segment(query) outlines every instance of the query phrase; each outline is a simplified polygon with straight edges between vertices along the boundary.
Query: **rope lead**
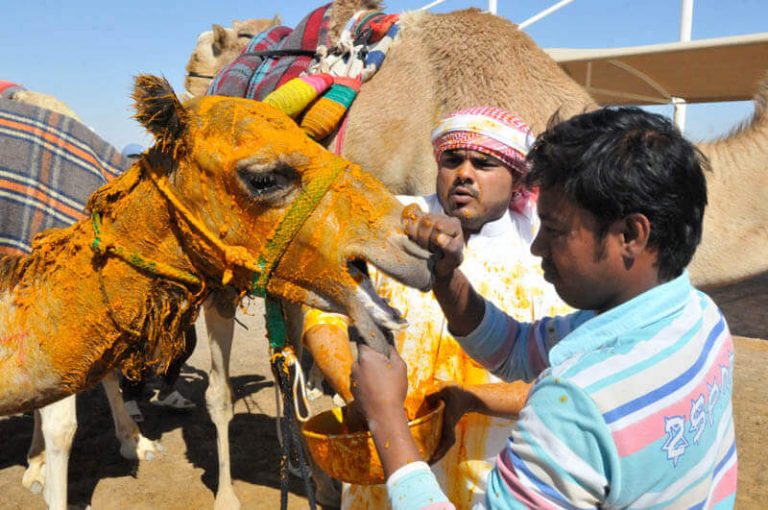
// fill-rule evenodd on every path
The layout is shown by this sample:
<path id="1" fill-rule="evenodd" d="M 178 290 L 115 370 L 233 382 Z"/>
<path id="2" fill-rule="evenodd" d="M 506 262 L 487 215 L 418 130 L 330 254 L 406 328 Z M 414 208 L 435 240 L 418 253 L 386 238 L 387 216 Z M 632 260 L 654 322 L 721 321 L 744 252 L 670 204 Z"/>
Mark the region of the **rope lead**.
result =
<path id="1" fill-rule="evenodd" d="M 289 483 L 289 466 L 291 462 L 292 453 L 296 456 L 301 477 L 303 481 L 309 504 L 310 510 L 316 510 L 316 502 L 307 457 L 297 424 L 296 405 L 293 389 L 294 381 L 301 369 L 291 349 L 286 347 L 285 351 L 275 352 L 272 357 L 272 369 L 282 396 L 282 409 L 287 412 L 280 413 L 278 407 L 278 431 L 281 447 L 280 474 L 281 498 L 281 510 L 287 510 Z"/>
<path id="2" fill-rule="evenodd" d="M 281 510 L 287 510 L 289 473 L 289 465 L 291 461 L 291 452 L 295 452 L 298 462 L 299 471 L 304 483 L 311 510 L 316 510 L 315 496 L 306 454 L 297 423 L 297 419 L 305 421 L 306 417 L 300 413 L 297 384 L 301 386 L 301 398 L 309 415 L 309 405 L 303 392 L 304 380 L 303 373 L 292 348 L 288 346 L 285 320 L 280 302 L 268 296 L 265 303 L 265 316 L 267 332 L 271 353 L 271 366 L 276 382 L 276 389 L 282 396 L 282 412 L 279 398 L 276 394 L 277 404 L 278 436 L 281 447 L 280 476 L 281 480 Z"/>

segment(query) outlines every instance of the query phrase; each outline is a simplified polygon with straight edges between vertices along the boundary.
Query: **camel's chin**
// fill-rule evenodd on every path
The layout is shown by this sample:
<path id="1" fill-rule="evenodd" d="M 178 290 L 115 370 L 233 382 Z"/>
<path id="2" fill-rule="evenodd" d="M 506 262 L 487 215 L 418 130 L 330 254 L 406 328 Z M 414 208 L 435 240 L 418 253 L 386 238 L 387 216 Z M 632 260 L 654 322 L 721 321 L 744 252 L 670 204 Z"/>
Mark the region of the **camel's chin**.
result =
<path id="1" fill-rule="evenodd" d="M 320 294 L 313 290 L 305 289 L 306 293 L 303 302 L 307 305 L 330 313 L 342 313 L 348 316 L 352 324 L 350 335 L 353 340 L 362 341 L 382 352 L 387 343 L 392 343 L 392 332 L 403 329 L 407 326 L 407 322 L 400 311 L 393 307 L 382 297 L 377 294 L 369 277 L 365 274 L 353 263 L 348 263 L 347 268 L 349 274 L 356 284 L 354 290 L 350 289 L 342 293 L 344 297 L 341 301 L 324 294 Z"/>

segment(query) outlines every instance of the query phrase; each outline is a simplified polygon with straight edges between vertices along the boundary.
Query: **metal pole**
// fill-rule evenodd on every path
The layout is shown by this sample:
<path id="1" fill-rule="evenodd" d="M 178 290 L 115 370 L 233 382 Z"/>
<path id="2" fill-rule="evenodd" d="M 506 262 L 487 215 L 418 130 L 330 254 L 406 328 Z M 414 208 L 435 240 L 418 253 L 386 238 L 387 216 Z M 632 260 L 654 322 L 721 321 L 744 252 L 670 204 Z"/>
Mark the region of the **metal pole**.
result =
<path id="1" fill-rule="evenodd" d="M 488 5 L 488 11 L 492 14 L 497 14 L 497 0 L 489 0 Z"/>
<path id="2" fill-rule="evenodd" d="M 431 9 L 431 8 L 441 4 L 447 0 L 436 0 L 420 8 L 419 10 L 427 10 Z"/>
<path id="3" fill-rule="evenodd" d="M 694 0 L 681 0 L 680 42 L 686 42 L 691 40 Z M 685 127 L 687 106 L 682 98 L 672 97 L 674 111 L 673 118 L 676 125 L 682 132 Z"/>
<path id="4" fill-rule="evenodd" d="M 548 8 L 529 18 L 518 25 L 518 29 L 522 30 L 543 18 L 567 5 L 574 0 L 562 0 L 554 5 Z"/>

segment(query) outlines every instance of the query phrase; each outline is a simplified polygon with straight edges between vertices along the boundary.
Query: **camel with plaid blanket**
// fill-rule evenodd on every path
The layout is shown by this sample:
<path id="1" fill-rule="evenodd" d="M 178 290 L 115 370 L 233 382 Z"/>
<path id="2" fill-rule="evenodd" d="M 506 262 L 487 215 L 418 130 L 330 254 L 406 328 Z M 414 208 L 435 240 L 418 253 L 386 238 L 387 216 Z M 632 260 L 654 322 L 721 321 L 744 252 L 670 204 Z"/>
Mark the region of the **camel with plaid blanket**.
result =
<path id="1" fill-rule="evenodd" d="M 90 194 L 119 175 L 129 164 L 114 148 L 81 123 L 69 107 L 52 95 L 24 89 L 17 85 L 17 91 L 0 100 L 0 152 L 3 156 L 0 171 L 0 255 L 23 255 L 31 252 L 33 238 L 42 231 L 52 228 L 62 228 L 86 218 L 85 205 Z M 68 457 L 77 424 L 75 396 L 72 395 L 35 411 L 32 441 L 27 456 L 28 465 L 22 480 L 23 485 L 36 493 L 44 492 L 51 508 L 66 507 Z M 125 407 L 115 372 L 110 372 L 101 382 L 109 402 L 121 455 L 128 459 L 151 460 L 161 448 L 158 444 L 144 437 Z"/>

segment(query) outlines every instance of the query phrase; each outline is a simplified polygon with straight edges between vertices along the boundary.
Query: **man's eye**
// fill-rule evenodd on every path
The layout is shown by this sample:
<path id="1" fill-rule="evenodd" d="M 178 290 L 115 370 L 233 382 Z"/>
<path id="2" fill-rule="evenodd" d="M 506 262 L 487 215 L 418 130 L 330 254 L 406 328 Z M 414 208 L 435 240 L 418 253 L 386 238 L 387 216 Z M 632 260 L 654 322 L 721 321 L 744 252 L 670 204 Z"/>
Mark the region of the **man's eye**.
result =
<path id="1" fill-rule="evenodd" d="M 458 166 L 462 164 L 463 160 L 463 158 L 459 157 L 451 156 L 453 157 L 446 157 L 442 159 L 442 166 L 453 168 Z"/>

